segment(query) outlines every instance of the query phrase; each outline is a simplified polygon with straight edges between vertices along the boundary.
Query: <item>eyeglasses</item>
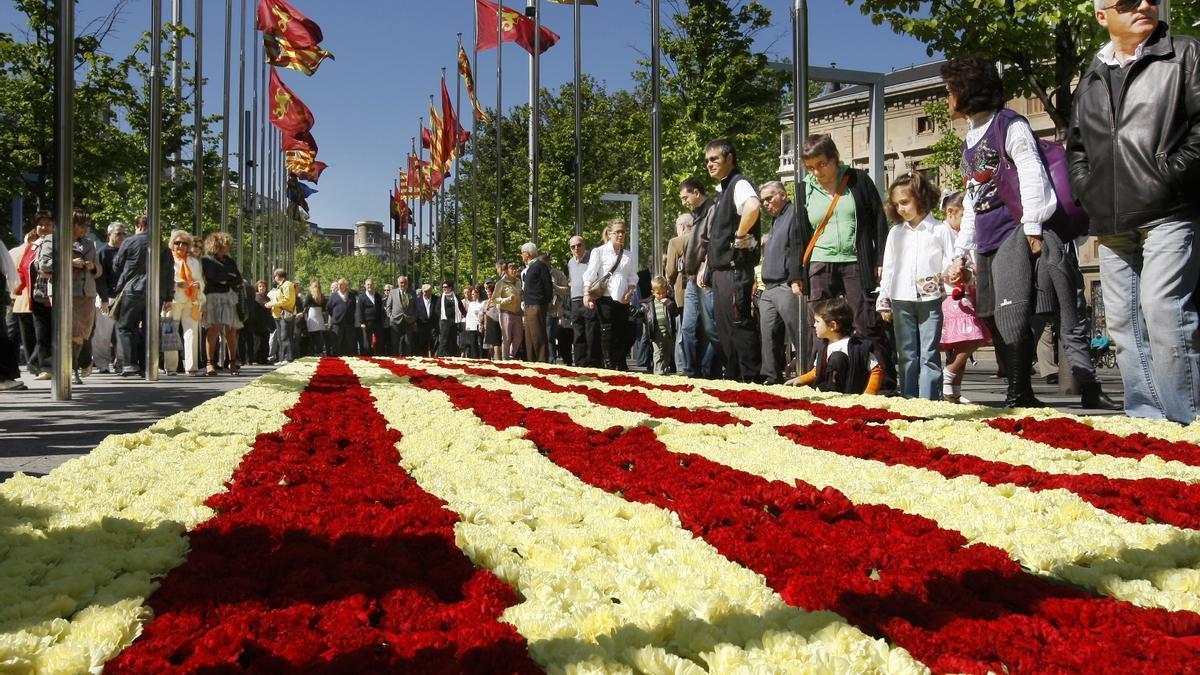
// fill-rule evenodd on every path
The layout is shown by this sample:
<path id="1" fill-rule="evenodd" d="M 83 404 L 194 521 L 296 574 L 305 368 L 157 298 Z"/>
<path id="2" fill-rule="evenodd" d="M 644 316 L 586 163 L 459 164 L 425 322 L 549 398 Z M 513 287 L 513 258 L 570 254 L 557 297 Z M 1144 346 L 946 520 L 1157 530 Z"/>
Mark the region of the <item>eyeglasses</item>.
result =
<path id="1" fill-rule="evenodd" d="M 1129 13 L 1139 8 L 1143 0 L 1120 0 L 1112 5 L 1103 8 L 1104 11 L 1111 10 L 1115 10 L 1119 13 Z M 1159 6 L 1159 0 L 1144 0 L 1152 6 Z"/>
<path id="2" fill-rule="evenodd" d="M 576 243 L 578 244 L 570 244 L 569 247 L 572 248 L 582 248 L 583 244 Z"/>
<path id="3" fill-rule="evenodd" d="M 714 164 L 719 163 L 724 159 L 725 155 L 724 154 L 716 156 L 709 156 L 705 158 L 706 163 L 710 164 Z"/>
<path id="4" fill-rule="evenodd" d="M 610 234 L 617 235 L 622 235 L 626 234 L 625 230 L 612 230 L 611 229 Z"/>
<path id="5" fill-rule="evenodd" d="M 176 241 L 172 242 L 173 247 L 174 246 L 190 246 L 191 244 L 190 242 L 179 240 L 181 241 Z"/>
<path id="6" fill-rule="evenodd" d="M 814 162 L 811 164 L 805 162 L 805 169 L 811 173 L 816 173 L 822 171 L 834 163 L 826 159 L 819 162 Z"/>
<path id="7" fill-rule="evenodd" d="M 763 201 L 773 201 L 777 199 L 782 199 L 783 195 L 776 193 L 770 193 L 772 194 L 764 195 L 762 198 Z"/>

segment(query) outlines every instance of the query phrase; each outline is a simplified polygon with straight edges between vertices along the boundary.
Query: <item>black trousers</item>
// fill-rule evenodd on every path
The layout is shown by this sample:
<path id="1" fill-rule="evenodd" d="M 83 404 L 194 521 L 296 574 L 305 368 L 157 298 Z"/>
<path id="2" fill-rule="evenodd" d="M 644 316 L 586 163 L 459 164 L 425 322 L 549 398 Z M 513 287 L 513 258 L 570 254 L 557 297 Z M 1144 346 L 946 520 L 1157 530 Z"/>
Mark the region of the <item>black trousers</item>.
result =
<path id="1" fill-rule="evenodd" d="M 603 297 L 596 301 L 589 329 L 595 331 L 599 336 L 599 345 L 604 367 L 614 370 L 623 371 L 627 370 L 627 358 L 629 350 L 628 331 L 629 306 L 607 297 Z"/>
<path id="2" fill-rule="evenodd" d="M 894 341 L 891 332 L 878 318 L 874 302 L 867 293 L 876 285 L 873 279 L 862 280 L 859 263 L 812 263 L 810 267 L 808 297 L 810 303 L 842 296 L 853 311 L 855 332 L 860 336 L 872 339 L 876 346 L 874 354 L 884 373 L 883 391 L 889 391 L 897 388 L 897 376 L 893 345 Z M 800 328 L 809 332 L 809 344 L 814 346 L 807 360 L 810 364 L 815 359 L 817 341 L 810 325 Z"/>
<path id="3" fill-rule="evenodd" d="M 439 322 L 439 331 L 437 355 L 441 357 L 450 356 L 456 356 L 458 353 L 457 336 L 458 332 L 456 323 L 448 320 L 443 320 Z"/>
<path id="4" fill-rule="evenodd" d="M 411 356 L 414 350 L 413 339 L 414 335 L 411 322 L 402 326 L 398 325 L 391 326 L 390 335 L 392 341 L 390 347 L 391 354 L 397 356 Z"/>
<path id="5" fill-rule="evenodd" d="M 331 330 L 332 342 L 330 350 L 333 356 L 356 356 L 356 337 L 359 332 L 358 328 L 352 324 L 331 324 Z"/>
<path id="6" fill-rule="evenodd" d="M 143 325 L 146 318 L 146 299 L 144 295 L 126 292 L 122 298 L 118 310 L 117 325 L 118 337 L 122 349 L 128 360 L 125 366 L 128 370 L 134 368 L 145 372 L 145 345 Z"/>
<path id="7" fill-rule="evenodd" d="M 599 331 L 600 325 L 597 319 L 595 308 L 589 309 L 583 304 L 583 298 L 572 298 L 571 303 L 572 334 L 572 363 L 577 366 L 599 367 L 603 365 Z"/>
<path id="8" fill-rule="evenodd" d="M 377 323 L 367 323 L 362 330 L 362 349 L 360 353 L 363 355 L 380 355 L 386 352 L 387 348 L 384 337 L 383 325 Z"/>
<path id="9" fill-rule="evenodd" d="M 726 367 L 725 372 L 726 379 L 749 382 L 759 379 L 761 368 L 761 347 L 758 322 L 752 312 L 752 292 L 754 281 L 753 268 L 736 267 L 731 269 L 713 271 L 714 311 L 719 341 L 725 356 Z"/>
<path id="10" fill-rule="evenodd" d="M 20 378 L 19 357 L 19 347 L 17 342 L 13 340 L 7 325 L 4 330 L 0 330 L 0 380 L 16 380 Z M 0 307 L 0 313 L 8 314 L 7 309 Z"/>

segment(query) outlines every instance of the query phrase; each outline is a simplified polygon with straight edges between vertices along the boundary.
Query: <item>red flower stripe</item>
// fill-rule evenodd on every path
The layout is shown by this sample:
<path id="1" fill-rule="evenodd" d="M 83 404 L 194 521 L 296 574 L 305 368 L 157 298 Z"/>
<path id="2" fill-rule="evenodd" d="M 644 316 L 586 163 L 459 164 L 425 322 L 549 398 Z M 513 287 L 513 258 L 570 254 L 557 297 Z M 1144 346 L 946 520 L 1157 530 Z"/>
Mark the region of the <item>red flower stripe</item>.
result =
<path id="1" fill-rule="evenodd" d="M 1169 461 L 1176 461 L 1192 466 L 1200 466 L 1200 446 L 1185 442 L 1173 442 L 1139 433 L 1121 436 L 1100 430 L 1078 421 L 1063 418 L 1040 420 L 1032 418 L 1014 419 L 1010 417 L 987 420 L 988 426 L 1030 440 L 1060 448 L 1085 451 L 1090 453 L 1137 459 L 1153 456 Z"/>
<path id="2" fill-rule="evenodd" d="M 835 422 L 781 427 L 779 433 L 799 444 L 851 457 L 877 461 L 890 466 L 907 466 L 934 471 L 948 478 L 970 475 L 989 485 L 1013 484 L 1034 491 L 1066 489 L 1096 507 L 1133 522 L 1144 523 L 1150 519 L 1184 528 L 1200 529 L 1200 485 L 1162 478 L 1122 479 L 1093 474 L 1052 474 L 1026 466 L 982 459 L 973 455 L 952 453 L 942 448 L 931 448 L 914 439 L 900 439 L 887 427 L 863 424 L 855 419 Z"/>
<path id="3" fill-rule="evenodd" d="M 872 634 L 884 636 L 939 672 L 1046 672 L 1094 670 L 1098 662 L 1113 672 L 1188 672 L 1200 668 L 1200 614 L 1141 608 L 1060 585 L 1024 572 L 1002 550 L 983 544 L 969 545 L 959 533 L 939 528 L 934 521 L 878 505 L 854 505 L 832 487 L 821 490 L 797 480 L 795 487 L 726 467 L 698 456 L 669 452 L 648 428 L 595 432 L 574 423 L 564 413 L 523 407 L 505 392 L 487 391 L 394 362 L 376 362 L 419 387 L 443 392 L 457 409 L 470 409 L 484 422 L 498 429 L 521 425 L 543 454 L 587 483 L 637 502 L 652 504 L 677 513 L 683 525 L 732 560 L 761 574 L 788 603 L 810 610 L 833 610 Z"/>
<path id="4" fill-rule="evenodd" d="M 694 385 L 682 384 L 652 384 L 634 376 L 590 374 L 539 364 L 521 364 L 499 361 L 494 361 L 489 364 L 496 368 L 507 370 L 535 370 L 543 374 L 576 379 L 594 380 L 614 386 L 628 386 L 641 389 L 683 392 L 691 391 L 695 389 Z M 450 362 L 439 361 L 439 365 L 448 366 Z"/>
<path id="5" fill-rule="evenodd" d="M 168 575 L 150 602 L 156 616 L 139 639 L 105 668 L 112 673 L 313 671 L 331 673 L 394 672 L 540 672 L 529 657 L 524 639 L 498 616 L 517 601 L 514 591 L 487 570 L 478 570 L 453 542 L 456 517 L 440 500 L 421 489 L 399 465 L 395 444 L 400 438 L 375 409 L 373 399 L 342 360 L 324 359 L 281 432 L 261 436 L 235 473 L 229 491 L 208 499 L 219 514 L 192 532 L 189 560 Z"/>
<path id="6" fill-rule="evenodd" d="M 439 361 L 438 365 L 445 368 L 459 370 L 474 376 L 502 379 L 507 382 L 526 385 L 551 393 L 576 393 L 584 396 L 597 405 L 646 414 L 654 418 L 671 419 L 686 423 L 721 425 L 749 425 L 749 423 L 726 412 L 666 406 L 657 403 L 641 392 L 621 391 L 604 391 L 582 385 L 562 385 L 554 383 L 542 376 L 507 374 L 488 369 L 475 367 L 459 362 Z"/>
<path id="7" fill-rule="evenodd" d="M 882 423 L 893 420 L 911 420 L 916 419 L 891 411 L 856 405 L 845 407 L 828 405 L 813 401 L 793 399 L 755 390 L 726 390 L 703 388 L 704 393 L 723 402 L 760 410 L 800 410 L 809 412 L 820 418 L 835 420 L 852 419 L 870 423 Z"/>

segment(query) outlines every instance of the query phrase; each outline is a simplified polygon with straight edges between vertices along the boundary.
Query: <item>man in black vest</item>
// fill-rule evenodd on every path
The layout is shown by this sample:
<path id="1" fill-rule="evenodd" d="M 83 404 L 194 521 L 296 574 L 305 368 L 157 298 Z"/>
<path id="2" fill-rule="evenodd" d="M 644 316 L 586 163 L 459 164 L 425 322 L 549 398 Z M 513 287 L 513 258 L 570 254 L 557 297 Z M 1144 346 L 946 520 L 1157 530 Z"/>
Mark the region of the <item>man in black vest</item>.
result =
<path id="1" fill-rule="evenodd" d="M 356 299 L 356 323 L 362 332 L 362 355 L 382 354 L 387 351 L 384 341 L 384 320 L 385 312 L 383 296 L 375 290 L 373 278 L 367 278 L 364 283 L 364 290 Z"/>
<path id="2" fill-rule="evenodd" d="M 752 313 L 752 293 L 755 277 L 754 270 L 759 260 L 760 216 L 761 204 L 753 185 L 741 174 L 733 146 L 728 140 L 713 140 L 705 146 L 705 158 L 708 172 L 718 183 L 719 196 L 716 202 L 709 229 L 708 268 L 714 293 L 714 309 L 719 339 L 725 355 L 727 379 L 752 382 L 761 380 L 760 342 L 757 322 Z"/>

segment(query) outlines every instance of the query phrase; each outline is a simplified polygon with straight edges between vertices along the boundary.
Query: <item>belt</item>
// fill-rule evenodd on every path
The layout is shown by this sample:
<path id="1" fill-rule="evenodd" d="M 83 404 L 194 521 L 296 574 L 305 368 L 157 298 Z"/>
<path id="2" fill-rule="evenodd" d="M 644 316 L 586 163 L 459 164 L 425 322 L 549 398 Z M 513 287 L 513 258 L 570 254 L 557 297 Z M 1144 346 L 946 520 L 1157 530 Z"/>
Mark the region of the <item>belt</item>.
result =
<path id="1" fill-rule="evenodd" d="M 769 290 L 777 287 L 786 285 L 786 282 L 769 282 L 764 280 L 764 289 Z"/>

